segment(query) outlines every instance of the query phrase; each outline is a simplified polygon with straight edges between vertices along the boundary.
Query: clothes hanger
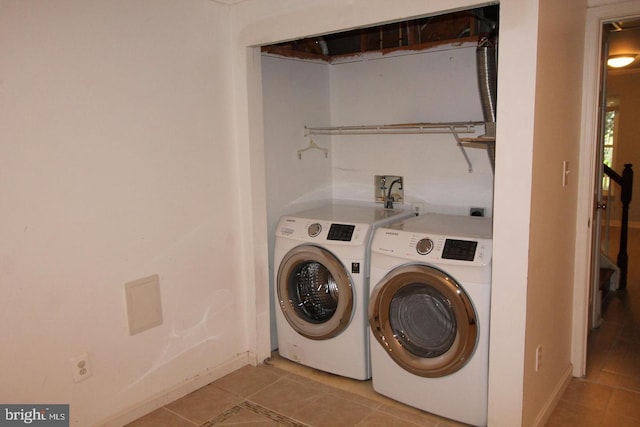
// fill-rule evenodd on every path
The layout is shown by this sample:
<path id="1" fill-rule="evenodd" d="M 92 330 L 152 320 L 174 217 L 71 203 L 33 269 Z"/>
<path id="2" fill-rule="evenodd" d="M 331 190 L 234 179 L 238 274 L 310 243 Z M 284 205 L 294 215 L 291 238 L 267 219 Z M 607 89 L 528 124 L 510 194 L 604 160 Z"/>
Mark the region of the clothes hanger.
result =
<path id="1" fill-rule="evenodd" d="M 315 143 L 311 137 L 309 139 L 309 146 L 303 149 L 297 150 L 299 159 L 302 159 L 302 153 L 309 150 L 318 150 L 324 152 L 325 158 L 329 157 L 328 156 L 328 149 L 319 146 Z"/>

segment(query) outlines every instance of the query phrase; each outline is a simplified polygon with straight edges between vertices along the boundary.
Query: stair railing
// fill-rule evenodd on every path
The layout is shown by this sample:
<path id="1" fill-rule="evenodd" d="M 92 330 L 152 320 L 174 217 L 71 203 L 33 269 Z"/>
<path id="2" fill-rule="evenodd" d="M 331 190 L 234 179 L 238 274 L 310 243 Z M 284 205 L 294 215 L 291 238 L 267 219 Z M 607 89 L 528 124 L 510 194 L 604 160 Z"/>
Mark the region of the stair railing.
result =
<path id="1" fill-rule="evenodd" d="M 625 164 L 624 169 L 621 175 L 616 172 L 604 163 L 603 165 L 605 174 L 614 182 L 620 186 L 620 197 L 622 205 L 622 213 L 619 250 L 617 258 L 617 264 L 620 269 L 620 273 L 619 288 L 622 289 L 626 288 L 627 281 L 628 259 L 627 248 L 628 238 L 629 206 L 632 198 L 633 180 L 633 173 L 632 164 Z"/>

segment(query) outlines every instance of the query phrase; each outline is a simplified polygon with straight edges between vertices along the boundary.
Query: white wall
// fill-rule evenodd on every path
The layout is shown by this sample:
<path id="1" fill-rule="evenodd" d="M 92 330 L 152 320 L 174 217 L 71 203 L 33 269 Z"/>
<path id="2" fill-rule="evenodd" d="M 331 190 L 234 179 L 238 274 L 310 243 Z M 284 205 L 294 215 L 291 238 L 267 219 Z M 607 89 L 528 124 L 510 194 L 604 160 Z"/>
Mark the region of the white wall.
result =
<path id="1" fill-rule="evenodd" d="M 383 55 L 367 55 L 331 65 L 331 125 L 374 125 L 400 123 L 483 121 L 478 87 L 475 44 L 441 46 L 428 51 Z M 467 215 L 471 206 L 484 207 L 488 216 L 492 211 L 493 176 L 486 149 L 466 148 L 474 170 L 470 173 L 464 157 L 451 134 L 424 135 L 395 135 L 331 136 L 334 198 L 374 201 L 374 175 L 395 175 L 404 176 L 405 203 L 422 202 L 426 211 L 439 211 Z M 484 133 L 484 127 L 479 125 L 476 134 Z"/>
<path id="2" fill-rule="evenodd" d="M 571 372 L 571 347 L 573 284 L 573 262 L 575 255 L 575 233 L 578 181 L 577 176 L 579 149 L 583 54 L 586 4 L 580 1 L 566 2 L 543 0 L 540 4 L 536 93 L 533 162 L 533 181 L 531 199 L 531 233 L 529 263 L 529 283 L 527 293 L 527 318 L 524 368 L 525 382 L 523 425 L 535 425 L 541 409 L 552 404 L 551 400 L 559 393 L 563 383 L 560 379 L 569 380 Z M 542 366 L 535 372 L 536 347 L 542 346 Z M 563 187 L 563 161 L 568 161 L 570 171 Z"/>
<path id="3" fill-rule="evenodd" d="M 304 126 L 324 126 L 330 122 L 330 100 L 329 65 L 323 62 L 303 61 L 262 55 L 262 76 L 264 123 L 264 152 L 266 175 L 266 194 L 269 249 L 269 288 L 271 335 L 271 349 L 277 349 L 277 338 L 275 324 L 273 273 L 273 258 L 274 232 L 280 215 L 302 209 L 315 200 L 330 199 L 332 195 L 331 157 L 318 150 L 308 150 L 298 156 L 298 150 L 308 147 L 311 140 L 304 135 Z M 313 138 L 318 141 L 318 145 L 326 145 L 326 141 L 319 142 L 320 138 Z"/>
<path id="4" fill-rule="evenodd" d="M 174 389 L 186 390 L 193 379 L 246 363 L 248 344 L 242 280 L 239 267 L 237 174 L 232 135 L 229 51 L 230 39 L 228 7 L 206 0 L 173 1 L 169 0 L 112 1 L 62 0 L 54 2 L 11 0 L 0 3 L 0 194 L 2 217 L 0 224 L 1 341 L 0 364 L 0 401 L 4 403 L 70 403 L 72 425 L 92 425 Z M 159 274 L 164 318 L 163 326 L 129 337 L 123 283 L 151 274 Z M 82 383 L 73 383 L 69 358 L 83 352 L 89 352 L 93 376 Z"/>
<path id="5" fill-rule="evenodd" d="M 508 0 L 500 3 L 500 25 L 496 144 L 496 164 L 494 188 L 494 222 L 489 380 L 489 426 L 523 426 L 522 416 L 524 408 L 523 395 L 526 385 L 524 381 L 524 345 L 526 334 L 526 297 L 529 269 L 528 257 L 530 234 L 529 230 L 533 140 L 533 128 L 536 72 L 538 20 L 538 0 Z"/>
<path id="6" fill-rule="evenodd" d="M 292 204 L 303 204 L 308 201 L 331 197 L 331 158 L 316 150 L 305 151 L 299 156 L 297 151 L 309 147 L 310 138 L 305 135 L 304 126 L 321 126 L 330 123 L 330 100 L 329 65 L 321 62 L 302 61 L 264 55 L 262 59 L 264 128 L 267 202 L 270 207 L 277 206 L 281 212 L 276 212 L 277 216 L 268 218 L 270 223 Z M 321 145 L 317 136 L 312 138 Z"/>

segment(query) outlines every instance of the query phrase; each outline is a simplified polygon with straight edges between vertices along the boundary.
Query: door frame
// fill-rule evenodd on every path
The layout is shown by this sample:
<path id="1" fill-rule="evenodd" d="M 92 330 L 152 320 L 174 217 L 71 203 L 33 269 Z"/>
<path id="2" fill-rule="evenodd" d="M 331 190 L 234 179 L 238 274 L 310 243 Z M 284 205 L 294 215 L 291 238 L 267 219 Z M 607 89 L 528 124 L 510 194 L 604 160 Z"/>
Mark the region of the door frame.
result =
<path id="1" fill-rule="evenodd" d="M 598 138 L 599 96 L 601 83 L 600 66 L 601 61 L 602 25 L 613 20 L 635 18 L 640 17 L 640 2 L 626 2 L 592 7 L 588 8 L 586 15 L 584 61 L 583 72 L 583 92 L 580 146 L 580 159 L 576 221 L 576 251 L 574 273 L 574 286 L 572 348 L 571 357 L 574 377 L 582 377 L 586 374 L 587 340 L 589 329 L 589 295 L 591 290 L 592 248 L 593 244 L 592 233 L 595 200 L 593 191 L 597 169 L 596 161 L 599 144 Z"/>

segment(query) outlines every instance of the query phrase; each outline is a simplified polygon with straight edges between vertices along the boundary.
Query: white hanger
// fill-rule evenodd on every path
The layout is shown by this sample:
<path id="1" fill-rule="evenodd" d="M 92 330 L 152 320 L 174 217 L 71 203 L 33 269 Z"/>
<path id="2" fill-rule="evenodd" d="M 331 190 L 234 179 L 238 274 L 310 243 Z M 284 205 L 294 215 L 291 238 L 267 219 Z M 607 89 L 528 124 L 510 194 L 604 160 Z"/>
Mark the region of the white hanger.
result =
<path id="1" fill-rule="evenodd" d="M 303 149 L 297 150 L 299 159 L 302 159 L 302 153 L 309 150 L 318 150 L 323 151 L 326 159 L 328 156 L 328 149 L 319 146 L 315 143 L 311 137 L 310 136 L 309 141 L 310 139 L 309 146 Z"/>

